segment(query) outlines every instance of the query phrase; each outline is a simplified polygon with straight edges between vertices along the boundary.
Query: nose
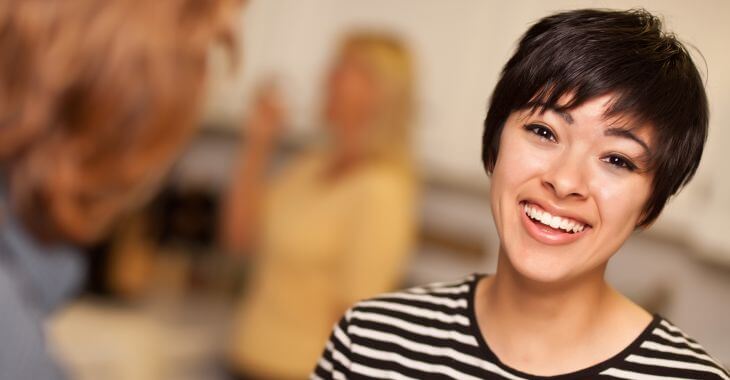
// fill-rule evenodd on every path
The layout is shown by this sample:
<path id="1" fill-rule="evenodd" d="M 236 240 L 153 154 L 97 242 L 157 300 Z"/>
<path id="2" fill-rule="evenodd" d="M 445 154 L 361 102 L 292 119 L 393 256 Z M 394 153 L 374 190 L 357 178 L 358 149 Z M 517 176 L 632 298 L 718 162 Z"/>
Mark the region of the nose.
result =
<path id="1" fill-rule="evenodd" d="M 562 199 L 567 198 L 582 199 L 586 197 L 588 192 L 588 188 L 584 173 L 584 168 L 580 161 L 586 161 L 576 157 L 571 157 L 568 155 L 564 155 L 559 159 L 554 161 L 544 174 L 542 179 L 543 185 L 557 197 Z"/>

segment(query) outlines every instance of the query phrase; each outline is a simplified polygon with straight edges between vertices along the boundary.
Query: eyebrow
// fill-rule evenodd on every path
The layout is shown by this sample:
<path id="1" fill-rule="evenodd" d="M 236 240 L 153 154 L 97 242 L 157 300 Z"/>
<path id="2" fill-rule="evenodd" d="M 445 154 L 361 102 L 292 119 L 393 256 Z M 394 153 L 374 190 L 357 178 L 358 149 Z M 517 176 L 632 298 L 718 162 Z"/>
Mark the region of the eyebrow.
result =
<path id="1" fill-rule="evenodd" d="M 622 128 L 609 128 L 604 131 L 604 136 L 614 136 L 627 138 L 632 140 L 638 143 L 646 152 L 647 154 L 651 153 L 647 143 L 645 142 L 629 130 Z"/>
<path id="2" fill-rule="evenodd" d="M 537 101 L 528 102 L 527 106 L 534 109 L 539 107 L 542 112 L 549 110 L 555 113 L 565 120 L 567 124 L 573 125 L 574 121 L 573 117 L 571 116 L 569 112 L 559 110 L 554 107 L 547 104 L 543 102 Z"/>
<path id="3" fill-rule="evenodd" d="M 552 109 L 552 111 L 556 113 L 565 120 L 567 124 L 572 125 L 574 121 L 573 117 L 568 112 Z"/>
<path id="4" fill-rule="evenodd" d="M 636 142 L 644 149 L 647 156 L 651 152 L 646 142 L 645 142 L 628 129 L 613 127 L 614 128 L 609 128 L 604 131 L 604 136 L 614 136 L 627 138 Z M 542 102 L 536 101 L 527 103 L 529 107 L 540 107 L 543 111 L 549 110 L 555 113 L 565 120 L 569 125 L 573 124 L 574 120 L 572 116 L 569 112 L 559 110 Z"/>

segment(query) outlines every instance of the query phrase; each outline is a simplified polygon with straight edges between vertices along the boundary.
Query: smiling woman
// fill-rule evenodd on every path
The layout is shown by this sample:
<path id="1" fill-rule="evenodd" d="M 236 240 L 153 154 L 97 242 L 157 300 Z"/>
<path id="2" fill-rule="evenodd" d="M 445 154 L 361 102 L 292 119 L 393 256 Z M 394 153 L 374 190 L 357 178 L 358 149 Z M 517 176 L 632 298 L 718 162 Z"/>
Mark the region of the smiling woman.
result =
<path id="1" fill-rule="evenodd" d="M 708 112 L 703 82 L 687 50 L 674 36 L 663 31 L 659 19 L 645 11 L 576 10 L 545 17 L 528 30 L 504 68 L 489 105 L 483 140 L 483 162 L 491 181 L 490 200 L 500 242 L 497 270 L 493 275 L 473 274 L 462 280 L 419 287 L 359 302 L 337 324 L 311 379 L 350 378 L 409 379 L 438 378 L 477 379 L 730 379 L 726 370 L 697 343 L 661 315 L 649 313 L 612 288 L 603 278 L 608 261 L 634 231 L 648 227 L 659 215 L 667 200 L 691 179 L 699 164 L 707 134 Z"/>
<path id="2" fill-rule="evenodd" d="M 623 243 L 640 223 L 645 203 L 650 194 L 653 172 L 647 169 L 650 153 L 643 147 L 653 138 L 652 127 L 635 128 L 634 132 L 616 133 L 616 121 L 605 117 L 607 109 L 614 101 L 614 95 L 608 94 L 591 99 L 568 111 L 523 109 L 513 112 L 505 122 L 500 139 L 501 152 L 497 158 L 492 175 L 491 204 L 501 240 L 504 261 L 531 280 L 547 284 L 562 283 L 594 271 L 601 278 L 608 259 Z"/>

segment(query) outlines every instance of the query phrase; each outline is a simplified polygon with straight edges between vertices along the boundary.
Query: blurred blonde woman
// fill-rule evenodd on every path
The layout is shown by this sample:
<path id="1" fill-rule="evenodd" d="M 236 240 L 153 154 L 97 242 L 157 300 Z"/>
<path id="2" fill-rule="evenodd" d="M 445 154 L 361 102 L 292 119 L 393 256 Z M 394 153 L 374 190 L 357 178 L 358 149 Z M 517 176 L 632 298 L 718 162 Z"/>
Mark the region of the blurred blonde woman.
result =
<path id="1" fill-rule="evenodd" d="M 45 317 L 73 294 L 84 276 L 84 262 L 77 249 L 102 237 L 114 220 L 149 195 L 197 124 L 206 71 L 207 52 L 215 41 L 232 42 L 231 27 L 241 0 L 167 0 L 147 1 L 125 0 L 5 0 L 0 2 L 0 379 L 56 379 L 65 377 L 46 350 L 42 327 Z"/>
<path id="2" fill-rule="evenodd" d="M 230 361 L 236 377 L 251 379 L 301 379 L 307 377 L 333 324 L 349 303 L 397 287 L 414 240 L 414 213 L 416 181 L 409 145 L 412 104 L 413 71 L 409 53 L 398 40 L 388 35 L 369 33 L 353 33 L 342 42 L 326 83 L 323 115 L 326 140 L 298 157 L 269 182 L 265 173 L 280 132 L 284 114 L 275 92 L 270 88 L 261 91 L 248 120 L 246 146 L 241 150 L 240 163 L 226 202 L 223 241 L 230 250 L 256 253 L 255 271 L 246 296 L 237 313 L 230 352 Z"/>

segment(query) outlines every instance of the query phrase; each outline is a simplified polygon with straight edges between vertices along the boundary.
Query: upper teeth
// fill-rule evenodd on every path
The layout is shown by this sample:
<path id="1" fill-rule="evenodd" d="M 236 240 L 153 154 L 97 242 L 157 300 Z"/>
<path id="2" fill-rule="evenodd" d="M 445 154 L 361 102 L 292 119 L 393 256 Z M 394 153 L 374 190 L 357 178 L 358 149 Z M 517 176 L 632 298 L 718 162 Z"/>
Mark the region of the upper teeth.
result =
<path id="1" fill-rule="evenodd" d="M 586 226 L 582 223 L 572 219 L 552 215 L 541 209 L 528 203 L 524 203 L 523 207 L 526 214 L 531 218 L 545 225 L 547 225 L 553 228 L 558 228 L 566 231 L 575 233 L 583 231 Z"/>

